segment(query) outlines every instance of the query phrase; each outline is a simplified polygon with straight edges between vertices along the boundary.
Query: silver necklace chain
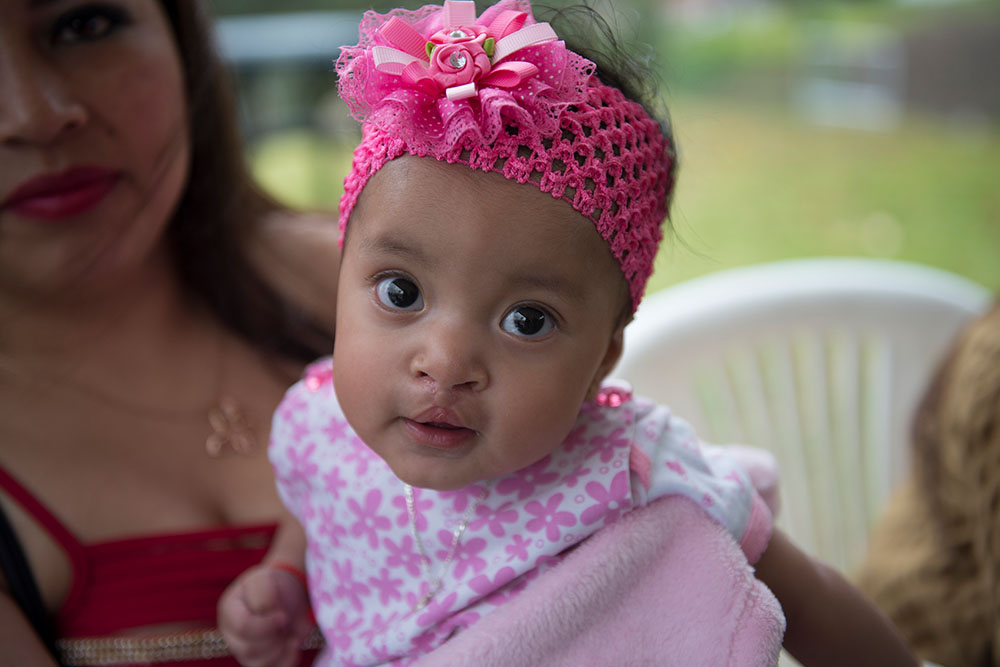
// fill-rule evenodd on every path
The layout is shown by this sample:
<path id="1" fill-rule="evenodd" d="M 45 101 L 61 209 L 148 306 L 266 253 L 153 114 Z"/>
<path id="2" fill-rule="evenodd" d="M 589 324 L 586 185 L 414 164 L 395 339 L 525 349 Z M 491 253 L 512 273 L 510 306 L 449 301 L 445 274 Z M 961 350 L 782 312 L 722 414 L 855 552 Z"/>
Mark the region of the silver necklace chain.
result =
<path id="1" fill-rule="evenodd" d="M 410 522 L 411 534 L 421 557 L 421 561 L 427 577 L 428 592 L 420 598 L 414 606 L 414 611 L 424 608 L 443 587 L 444 578 L 448 571 L 456 553 L 462 537 L 478 508 L 489 494 L 489 488 L 485 484 L 479 498 L 468 508 L 459 524 L 452 532 L 453 538 L 445 559 L 439 569 L 439 574 L 435 577 L 431 571 L 432 561 L 426 551 L 418 530 L 417 525 L 413 488 L 408 484 L 404 484 L 404 492 L 406 507 Z"/>

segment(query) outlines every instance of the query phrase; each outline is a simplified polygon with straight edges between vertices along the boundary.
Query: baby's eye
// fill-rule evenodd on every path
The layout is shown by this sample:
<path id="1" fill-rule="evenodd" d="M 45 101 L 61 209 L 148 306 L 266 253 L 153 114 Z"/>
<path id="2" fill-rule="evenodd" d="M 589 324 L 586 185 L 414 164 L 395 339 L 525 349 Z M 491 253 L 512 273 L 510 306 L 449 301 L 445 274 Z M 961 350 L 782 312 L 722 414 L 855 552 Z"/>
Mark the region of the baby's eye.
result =
<path id="1" fill-rule="evenodd" d="M 522 305 L 514 308 L 505 315 L 501 323 L 501 327 L 504 331 L 518 336 L 535 338 L 543 336 L 551 332 L 554 327 L 554 323 L 551 317 L 542 310 L 533 306 Z"/>
<path id="2" fill-rule="evenodd" d="M 376 288 L 378 298 L 381 303 L 390 308 L 394 309 L 415 311 L 423 308 L 423 301 L 418 287 L 410 280 L 400 277 L 387 277 L 378 282 Z"/>
<path id="3" fill-rule="evenodd" d="M 72 9 L 58 18 L 52 29 L 52 40 L 57 43 L 68 44 L 93 41 L 98 40 L 109 35 L 122 26 L 130 22 L 129 16 L 123 8 L 104 4 L 89 4 Z"/>

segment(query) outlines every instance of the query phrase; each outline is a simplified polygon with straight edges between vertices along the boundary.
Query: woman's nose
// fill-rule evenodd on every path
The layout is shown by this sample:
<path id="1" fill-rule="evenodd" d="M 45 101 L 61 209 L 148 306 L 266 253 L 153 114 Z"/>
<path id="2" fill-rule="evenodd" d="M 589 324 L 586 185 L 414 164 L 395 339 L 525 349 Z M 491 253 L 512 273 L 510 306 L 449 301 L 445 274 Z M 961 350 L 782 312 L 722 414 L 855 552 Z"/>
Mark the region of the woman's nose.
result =
<path id="1" fill-rule="evenodd" d="M 25 49 L 12 45 L 5 46 L 0 43 L 0 143 L 7 145 L 24 145 L 47 146 L 71 134 L 88 122 L 88 112 L 86 106 L 74 93 L 72 87 L 60 73 L 39 57 L 24 53 Z"/>
<path id="2" fill-rule="evenodd" d="M 468 330 L 446 327 L 431 328 L 416 335 L 422 336 L 411 362 L 411 373 L 414 378 L 428 385 L 433 392 L 460 390 L 480 391 L 486 388 L 489 377 L 483 351 L 477 340 L 476 335 Z"/>

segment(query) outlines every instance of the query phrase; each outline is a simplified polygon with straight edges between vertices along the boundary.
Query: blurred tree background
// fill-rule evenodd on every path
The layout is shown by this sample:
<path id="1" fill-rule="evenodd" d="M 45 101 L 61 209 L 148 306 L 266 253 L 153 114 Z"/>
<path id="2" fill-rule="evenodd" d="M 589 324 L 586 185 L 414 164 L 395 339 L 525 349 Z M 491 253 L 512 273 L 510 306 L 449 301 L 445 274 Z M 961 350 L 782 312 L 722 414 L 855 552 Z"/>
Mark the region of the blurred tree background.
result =
<path id="1" fill-rule="evenodd" d="M 650 54 L 660 72 L 662 98 L 669 109 L 682 160 L 672 219 L 675 232 L 660 254 L 651 290 L 721 268 L 794 257 L 826 255 L 875 256 L 940 266 L 1000 291 L 1000 98 L 1000 2 L 978 0 L 591 0 L 637 55 Z M 339 44 L 354 43 L 361 10 L 421 6 L 423 2 L 287 0 L 212 0 L 220 20 L 220 39 L 241 85 L 244 119 L 255 170 L 264 185 L 285 201 L 309 207 L 335 208 L 358 130 L 337 99 L 333 64 Z M 570 3 L 549 1 L 544 6 L 559 7 Z"/>

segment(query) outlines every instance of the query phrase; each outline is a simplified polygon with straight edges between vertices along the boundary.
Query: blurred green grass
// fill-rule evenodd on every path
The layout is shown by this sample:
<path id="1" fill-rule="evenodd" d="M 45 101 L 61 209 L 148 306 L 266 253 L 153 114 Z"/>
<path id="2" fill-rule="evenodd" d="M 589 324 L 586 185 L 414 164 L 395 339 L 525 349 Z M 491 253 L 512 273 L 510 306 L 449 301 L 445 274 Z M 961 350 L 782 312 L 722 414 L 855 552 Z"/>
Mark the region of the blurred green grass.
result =
<path id="1" fill-rule="evenodd" d="M 996 187 L 1000 164 L 1000 130 L 994 125 L 955 123 L 929 117 L 909 116 L 893 131 L 875 132 L 813 126 L 785 106 L 730 98 L 681 94 L 668 101 L 681 154 L 681 170 L 672 213 L 674 232 L 661 250 L 649 290 L 656 290 L 694 276 L 730 267 L 789 258 L 828 255 L 885 257 L 932 265 L 960 274 L 995 290 L 1000 289 L 1000 188 Z M 255 146 L 251 154 L 254 170 L 264 187 L 288 203 L 312 208 L 335 209 L 350 162 L 351 144 L 303 131 L 274 134 Z"/>
<path id="2" fill-rule="evenodd" d="M 909 116 L 893 131 L 873 132 L 813 126 L 788 109 L 738 100 L 689 98 L 671 105 L 681 154 L 681 172 L 673 211 L 674 241 L 663 246 L 651 290 L 712 270 L 786 258 L 825 255 L 874 256 L 918 262 L 948 269 L 994 289 L 1000 288 L 1000 188 L 996 187 L 1000 158 L 1000 135 L 994 127 L 951 124 L 925 117 Z"/>

